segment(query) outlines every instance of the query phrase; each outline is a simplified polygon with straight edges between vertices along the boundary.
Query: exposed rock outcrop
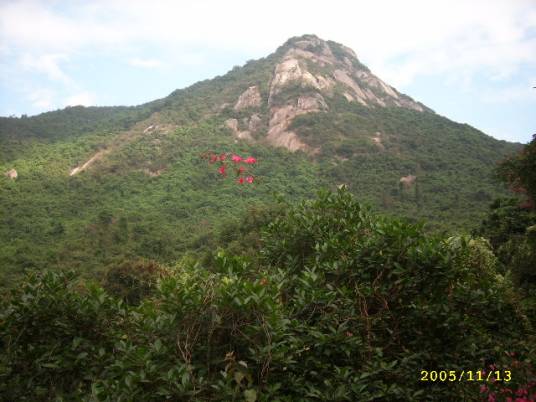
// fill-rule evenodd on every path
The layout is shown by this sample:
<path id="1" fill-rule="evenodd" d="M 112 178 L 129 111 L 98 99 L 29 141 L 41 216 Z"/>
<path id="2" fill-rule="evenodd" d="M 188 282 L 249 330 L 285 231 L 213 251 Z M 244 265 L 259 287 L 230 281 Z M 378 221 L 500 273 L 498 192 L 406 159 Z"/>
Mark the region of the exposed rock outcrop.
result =
<path id="1" fill-rule="evenodd" d="M 300 96 L 297 101 L 297 113 L 300 114 L 312 112 L 317 112 L 323 110 L 328 110 L 328 106 L 321 94 L 318 93 L 311 96 Z"/>
<path id="2" fill-rule="evenodd" d="M 407 175 L 409 176 L 405 176 L 401 177 L 399 181 L 401 185 L 405 188 L 408 188 L 412 186 L 416 181 L 417 177 L 413 175 Z"/>
<path id="3" fill-rule="evenodd" d="M 276 66 L 270 87 L 269 104 L 273 104 L 273 97 L 282 91 L 284 87 L 293 82 L 298 83 L 305 87 L 312 88 L 329 97 L 336 82 L 343 85 L 346 89 L 343 94 L 349 102 L 355 101 L 365 106 L 372 107 L 384 107 L 391 106 L 408 108 L 420 111 L 424 110 L 422 106 L 408 97 L 401 95 L 393 88 L 386 84 L 359 63 L 355 53 L 350 49 L 342 45 L 333 45 L 339 47 L 339 57 L 335 56 L 327 43 L 316 37 L 308 36 L 294 41 L 282 58 L 281 62 Z M 307 69 L 307 62 L 312 62 L 323 68 L 324 72 L 314 74 Z M 344 52 L 342 57 L 340 51 Z"/>
<path id="4" fill-rule="evenodd" d="M 253 133 L 257 132 L 260 128 L 262 124 L 262 120 L 259 114 L 254 114 L 249 118 L 248 127 L 248 132 L 249 130 L 252 134 Z"/>
<path id="5" fill-rule="evenodd" d="M 424 110 L 421 105 L 407 97 L 403 98 L 395 89 L 391 87 L 369 72 L 364 70 L 352 71 L 345 69 L 336 69 L 333 73 L 335 80 L 350 89 L 352 93 L 346 92 L 342 93 L 348 101 L 356 101 L 365 106 L 378 106 L 382 107 L 393 106 L 403 107 L 413 109 L 421 112 Z"/>
<path id="6" fill-rule="evenodd" d="M 268 133 L 266 139 L 269 144 L 276 146 L 282 146 L 292 151 L 302 150 L 306 151 L 310 150 L 308 146 L 300 140 L 296 133 L 287 130 L 294 118 L 299 115 L 323 111 L 329 109 L 323 97 L 319 93 L 312 96 L 300 96 L 297 100 L 295 104 L 290 104 L 280 107 L 272 107 Z"/>
<path id="7" fill-rule="evenodd" d="M 331 51 L 325 43 L 316 47 L 323 49 L 319 52 L 318 51 L 314 52 L 307 50 L 303 48 L 292 48 L 287 51 L 285 58 L 302 58 L 307 59 L 323 67 L 327 65 L 332 65 L 335 63 L 335 59 Z M 301 42 L 297 42 L 296 45 L 299 43 Z"/>
<path id="8" fill-rule="evenodd" d="M 341 49 L 346 52 L 349 56 L 355 59 L 357 59 L 357 56 L 355 52 L 350 48 L 344 45 L 340 44 Z"/>
<path id="9" fill-rule="evenodd" d="M 161 175 L 164 171 L 164 169 L 153 170 L 149 169 L 145 168 L 147 169 L 143 169 L 144 174 L 145 174 L 150 177 L 157 177 Z"/>
<path id="10" fill-rule="evenodd" d="M 368 98 L 381 106 L 394 106 L 408 108 L 422 112 L 424 109 L 422 105 L 408 97 L 400 94 L 393 88 L 368 71 L 362 70 L 358 70 L 354 74 L 357 80 L 362 82 L 370 88 L 374 89 L 377 94 L 373 94 L 371 90 Z"/>
<path id="11" fill-rule="evenodd" d="M 398 106 L 416 110 L 416 111 L 423 112 L 424 108 L 419 104 L 413 101 L 409 98 L 404 98 L 406 99 L 400 99 L 397 103 Z"/>
<path id="12" fill-rule="evenodd" d="M 370 86 L 379 90 L 387 95 L 396 99 L 400 99 L 398 93 L 391 87 L 386 84 L 378 78 L 372 74 L 368 72 L 364 71 L 360 71 L 356 73 L 356 77 L 362 80 Z"/>
<path id="13" fill-rule="evenodd" d="M 151 125 L 150 125 L 144 129 L 143 133 L 145 134 L 150 132 L 152 131 L 159 126 Z"/>
<path id="14" fill-rule="evenodd" d="M 355 102 L 370 108 L 381 107 L 403 107 L 420 111 L 424 110 L 422 106 L 408 97 L 399 93 L 393 88 L 382 81 L 361 64 L 351 49 L 333 42 L 326 42 L 312 35 L 290 39 L 284 46 L 279 59 L 274 68 L 269 86 L 268 103 L 270 110 L 268 118 L 268 128 L 265 141 L 276 146 L 283 146 L 292 151 L 300 149 L 311 151 L 289 127 L 296 116 L 306 113 L 317 113 L 328 109 L 327 99 L 332 98 L 336 92 L 345 97 L 348 102 Z M 251 133 L 259 132 L 262 126 L 262 117 L 257 113 L 243 120 L 229 119 L 224 124 L 231 129 L 236 138 L 252 139 Z M 251 86 L 242 93 L 234 106 L 234 112 L 253 107 L 258 107 L 263 103 L 258 86 Z M 379 149 L 384 150 L 380 135 L 371 139 Z"/>
<path id="15" fill-rule="evenodd" d="M 289 82 L 296 81 L 306 85 L 309 85 L 315 88 L 319 89 L 317 85 L 315 77 L 301 66 L 298 59 L 294 58 L 287 58 L 277 65 L 272 80 L 270 88 L 270 100 L 276 94 L 280 92 L 282 88 L 286 86 Z"/>
<path id="16" fill-rule="evenodd" d="M 239 128 L 238 120 L 236 119 L 229 119 L 224 122 L 225 126 L 231 130 L 236 138 L 241 139 L 251 140 L 253 139 L 250 132 L 246 130 L 244 131 L 240 131 Z"/>
<path id="17" fill-rule="evenodd" d="M 12 180 L 13 180 L 17 179 L 18 175 L 17 171 L 15 169 L 11 169 L 5 173 L 5 176 Z"/>
<path id="18" fill-rule="evenodd" d="M 347 100 L 349 102 L 351 102 L 355 100 L 355 99 L 352 95 L 347 92 L 344 92 L 343 95 Z"/>
<path id="19" fill-rule="evenodd" d="M 300 62 L 297 58 L 291 57 L 293 52 L 289 51 L 283 61 L 276 66 L 270 86 L 269 100 L 268 101 L 271 106 L 273 103 L 273 97 L 282 91 L 287 86 L 292 83 L 296 83 L 300 85 L 304 88 L 311 88 L 324 93 L 329 93 L 335 82 L 331 78 L 323 76 L 319 74 L 316 76 L 307 70 L 306 66 Z"/>
<path id="20" fill-rule="evenodd" d="M 259 90 L 257 86 L 251 86 L 242 93 L 234 106 L 234 110 L 237 111 L 252 107 L 258 107 L 261 105 L 262 101 L 261 95 Z"/>
<path id="21" fill-rule="evenodd" d="M 215 109 L 217 112 L 221 112 L 230 107 L 230 103 L 226 102 L 224 102 Z"/>
<path id="22" fill-rule="evenodd" d="M 368 97 L 358 84 L 350 77 L 346 71 L 340 69 L 336 69 L 333 73 L 334 78 L 339 82 L 345 85 L 353 90 L 354 98 L 360 103 L 366 106 Z"/>
<path id="23" fill-rule="evenodd" d="M 382 141 L 382 135 L 380 132 L 376 132 L 374 137 L 372 137 L 372 140 L 375 146 L 376 144 L 377 148 L 384 152 L 385 148 L 385 147 Z"/>
<path id="24" fill-rule="evenodd" d="M 224 122 L 225 126 L 232 130 L 233 132 L 237 132 L 238 130 L 238 120 L 236 119 L 229 119 Z"/>

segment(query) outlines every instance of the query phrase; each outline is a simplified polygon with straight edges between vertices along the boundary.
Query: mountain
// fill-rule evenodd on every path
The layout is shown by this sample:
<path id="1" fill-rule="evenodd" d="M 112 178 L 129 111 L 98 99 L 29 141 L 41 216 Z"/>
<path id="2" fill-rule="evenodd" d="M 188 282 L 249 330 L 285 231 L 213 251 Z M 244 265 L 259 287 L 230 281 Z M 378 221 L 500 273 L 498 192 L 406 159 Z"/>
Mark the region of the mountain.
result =
<path id="1" fill-rule="evenodd" d="M 171 93 L 168 97 L 134 107 L 72 107 L 31 117 L 0 118 L 0 172 L 6 173 L 0 182 L 1 221 L 0 234 L 0 264 L 3 268 L 4 284 L 27 269 L 40 269 L 46 266 L 71 267 L 93 272 L 128 258 L 145 257 L 168 262 L 213 245 L 214 233 L 224 233 L 230 225 L 270 202 L 275 192 L 293 200 L 310 196 L 320 188 L 345 185 L 362 200 L 387 213 L 427 222 L 428 230 L 467 231 L 479 222 L 489 202 L 504 191 L 491 179 L 495 163 L 519 149 L 520 145 L 499 141 L 467 125 L 453 122 L 382 81 L 360 62 L 351 48 L 310 35 L 290 39 L 267 58 L 251 61 L 222 75 Z M 256 182 L 246 187 L 220 178 L 215 169 L 199 156 L 211 152 L 230 152 L 257 157 Z"/>

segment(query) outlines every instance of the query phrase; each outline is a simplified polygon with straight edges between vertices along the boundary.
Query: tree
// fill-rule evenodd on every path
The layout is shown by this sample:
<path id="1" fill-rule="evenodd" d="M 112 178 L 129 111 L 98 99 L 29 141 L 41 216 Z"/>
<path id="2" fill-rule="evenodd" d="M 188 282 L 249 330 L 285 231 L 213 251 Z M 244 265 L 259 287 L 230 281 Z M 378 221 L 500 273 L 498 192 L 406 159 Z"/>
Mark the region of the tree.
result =
<path id="1" fill-rule="evenodd" d="M 507 183 L 514 192 L 525 195 L 529 199 L 523 206 L 534 210 L 536 203 L 536 133 L 531 142 L 526 145 L 521 152 L 514 156 L 507 159 L 500 164 L 497 170 L 498 177 Z"/>
<path id="2" fill-rule="evenodd" d="M 107 271 L 103 286 L 109 294 L 121 299 L 131 305 L 136 305 L 153 292 L 159 277 L 163 276 L 165 271 L 158 263 L 148 260 L 137 260 L 133 261 L 124 261 L 121 265 L 112 267 Z"/>
<path id="3" fill-rule="evenodd" d="M 487 216 L 476 233 L 489 239 L 494 252 L 501 264 L 501 270 L 511 276 L 522 297 L 522 301 L 532 322 L 536 323 L 536 207 L 536 135 L 534 135 L 532 141 L 524 147 L 522 151 L 499 164 L 496 170 L 497 177 L 507 183 L 514 192 L 523 195 L 524 199 L 520 204 L 519 198 L 503 199 L 498 199 L 494 201 Z"/>

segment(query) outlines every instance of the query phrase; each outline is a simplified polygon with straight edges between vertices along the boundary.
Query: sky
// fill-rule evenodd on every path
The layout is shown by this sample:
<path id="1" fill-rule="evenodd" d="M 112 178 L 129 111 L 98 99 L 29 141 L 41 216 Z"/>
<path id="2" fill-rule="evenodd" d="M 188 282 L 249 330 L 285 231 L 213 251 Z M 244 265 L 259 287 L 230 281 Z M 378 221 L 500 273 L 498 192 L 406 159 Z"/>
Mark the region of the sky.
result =
<path id="1" fill-rule="evenodd" d="M 198 0 L 191 2 L 156 0 L 31 1 L 0 0 L 0 116 L 31 115 L 75 105 L 134 105 L 164 97 L 176 89 L 223 74 L 249 60 L 265 57 L 292 36 L 315 34 L 323 39 L 336 41 L 354 49 L 360 60 L 384 81 L 450 119 L 469 124 L 498 139 L 527 143 L 536 131 L 536 60 L 536 0 L 383 0 L 323 1 L 307 0 L 236 1 Z"/>

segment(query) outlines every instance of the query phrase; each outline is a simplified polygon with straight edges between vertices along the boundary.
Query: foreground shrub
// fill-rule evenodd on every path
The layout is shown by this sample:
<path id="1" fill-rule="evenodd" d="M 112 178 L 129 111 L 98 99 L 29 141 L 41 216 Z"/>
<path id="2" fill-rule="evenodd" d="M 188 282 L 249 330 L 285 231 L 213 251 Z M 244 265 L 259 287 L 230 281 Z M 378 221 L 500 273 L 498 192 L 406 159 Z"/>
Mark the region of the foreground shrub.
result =
<path id="1" fill-rule="evenodd" d="M 211 270 L 186 262 L 168 271 L 139 305 L 126 305 L 96 288 L 76 290 L 69 275 L 48 273 L 39 278 L 33 277 L 2 304 L 0 334 L 3 347 L 0 363 L 0 391 L 10 400 L 50 400 L 55 398 L 120 401 L 202 400 L 291 401 L 300 400 L 337 401 L 480 400 L 484 397 L 499 395 L 499 388 L 491 386 L 483 393 L 479 381 L 421 382 L 421 370 L 476 371 L 493 367 L 512 372 L 508 389 L 531 392 L 530 329 L 508 277 L 497 274 L 496 261 L 485 240 L 460 237 L 445 239 L 427 237 L 420 227 L 373 215 L 344 191 L 320 194 L 318 199 L 288 209 L 285 215 L 272 221 L 264 233 L 260 256 L 253 265 L 246 259 L 219 253 Z"/>
<path id="2" fill-rule="evenodd" d="M 126 312 L 121 303 L 111 298 L 101 288 L 78 289 L 73 273 L 57 273 L 47 272 L 40 276 L 32 275 L 1 304 L 0 311 L 0 337 L 1 341 L 0 370 L 0 393 L 2 400 L 11 401 L 25 400 L 29 401 L 50 400 L 63 396 L 68 396 L 72 398 L 81 397 L 88 394 L 92 382 L 114 358 L 114 340 L 126 318 Z"/>
<path id="3" fill-rule="evenodd" d="M 480 385 L 476 382 L 434 383 L 419 382 L 421 370 L 480 370 L 491 361 L 503 370 L 512 367 L 504 351 L 516 351 L 521 360 L 530 358 L 529 351 L 525 346 L 526 336 L 531 333 L 528 323 L 518 304 L 510 280 L 496 273 L 496 260 L 485 241 L 460 237 L 445 240 L 425 235 L 421 228 L 396 220 L 373 216 L 345 191 L 321 194 L 317 200 L 307 202 L 291 210 L 269 226 L 263 251 L 268 264 L 284 269 L 288 276 L 288 287 L 284 290 L 289 319 L 304 348 L 290 355 L 285 374 L 281 376 L 286 392 L 295 393 L 297 383 L 325 398 L 355 400 L 466 400 L 477 399 Z M 516 379 L 522 383 L 528 381 L 523 370 Z"/>

